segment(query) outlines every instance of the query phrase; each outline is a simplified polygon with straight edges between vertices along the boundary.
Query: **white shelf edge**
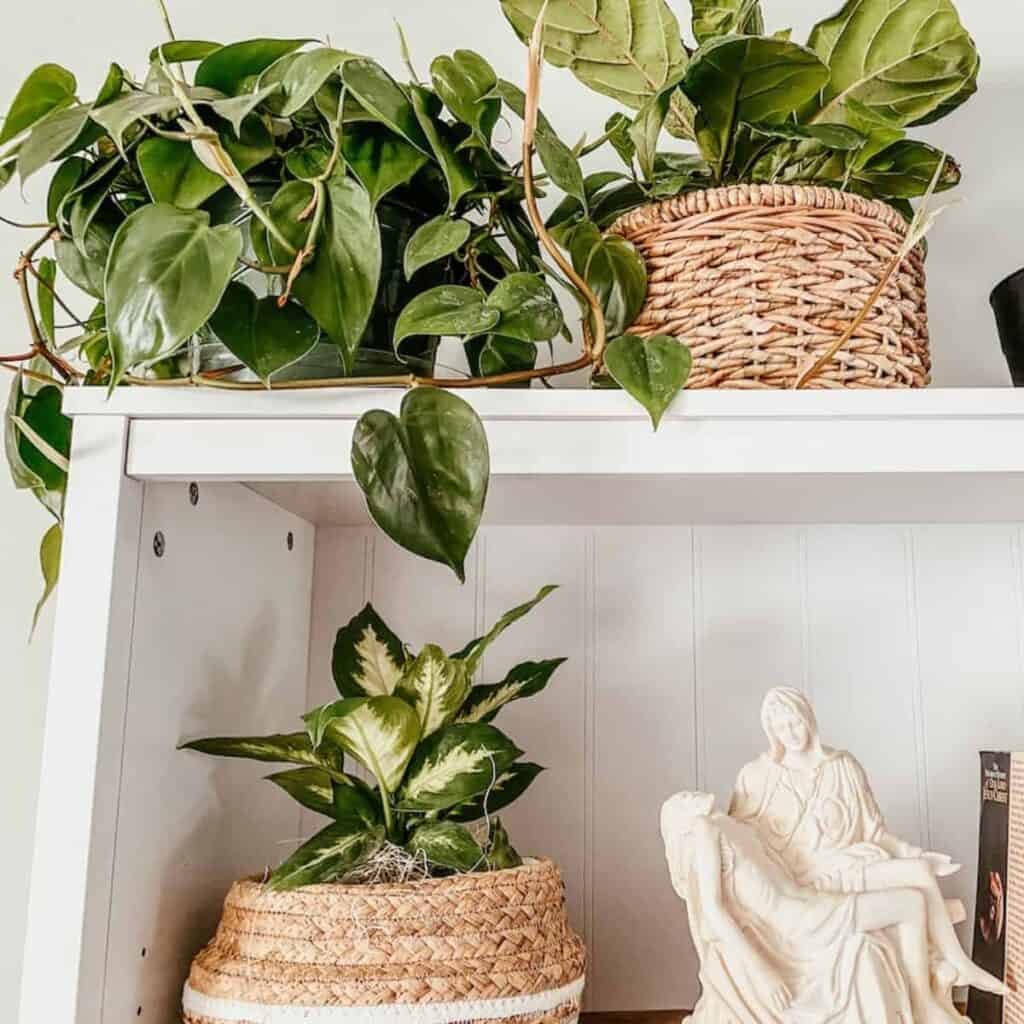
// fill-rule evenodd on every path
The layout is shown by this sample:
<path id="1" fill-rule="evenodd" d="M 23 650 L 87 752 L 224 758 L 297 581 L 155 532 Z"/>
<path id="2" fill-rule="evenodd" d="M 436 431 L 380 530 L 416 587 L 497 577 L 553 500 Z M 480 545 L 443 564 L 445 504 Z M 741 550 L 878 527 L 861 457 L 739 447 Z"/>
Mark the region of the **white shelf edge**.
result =
<path id="1" fill-rule="evenodd" d="M 709 419 L 885 419 L 1024 419 L 1024 389 L 984 388 L 857 391 L 686 391 L 666 414 L 663 422 Z M 197 388 L 122 388 L 108 398 L 104 388 L 83 387 L 66 389 L 63 408 L 71 416 L 120 416 L 136 419 L 354 420 L 369 408 L 398 409 L 405 392 L 395 388 L 351 389 L 263 392 L 236 392 Z M 622 391 L 559 388 L 523 390 L 464 390 L 459 392 L 485 420 L 541 421 L 546 420 L 646 420 L 646 412 Z"/>

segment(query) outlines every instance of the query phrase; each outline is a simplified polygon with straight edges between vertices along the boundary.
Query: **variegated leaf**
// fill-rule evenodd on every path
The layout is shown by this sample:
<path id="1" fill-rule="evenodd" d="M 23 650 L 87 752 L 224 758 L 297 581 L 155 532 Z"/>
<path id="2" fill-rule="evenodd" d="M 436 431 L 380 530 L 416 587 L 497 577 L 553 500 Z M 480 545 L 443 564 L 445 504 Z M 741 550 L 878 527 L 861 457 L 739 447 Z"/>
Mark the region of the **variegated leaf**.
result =
<path id="1" fill-rule="evenodd" d="M 534 695 L 544 689 L 552 674 L 567 659 L 558 658 L 537 662 L 525 662 L 512 668 L 503 681 L 496 684 L 474 686 L 457 718 L 458 722 L 491 722 L 502 707 L 513 701 Z"/>
<path id="2" fill-rule="evenodd" d="M 397 689 L 397 695 L 408 701 L 416 711 L 421 724 L 421 738 L 427 737 L 455 718 L 469 693 L 470 682 L 465 663 L 455 659 L 449 659 L 437 645 L 427 645 L 407 668 Z"/>
<path id="3" fill-rule="evenodd" d="M 321 769 L 309 767 L 289 770 L 265 776 L 267 780 L 273 782 L 302 805 L 320 814 L 334 818 L 333 790 L 331 776 Z"/>
<path id="4" fill-rule="evenodd" d="M 307 733 L 298 732 L 290 734 L 279 734 L 260 737 L 217 737 L 198 740 L 183 744 L 180 749 L 188 749 L 216 756 L 241 758 L 272 763 L 291 763 L 321 768 L 333 778 L 345 783 L 350 781 L 343 771 L 343 758 L 332 744 L 315 750 Z"/>
<path id="5" fill-rule="evenodd" d="M 406 661 L 404 645 L 383 621 L 369 603 L 362 611 L 337 633 L 332 660 L 333 676 L 339 692 L 346 697 L 381 696 L 392 695 L 402 676 Z"/>
<path id="6" fill-rule="evenodd" d="M 469 872 L 487 863 L 484 851 L 465 827 L 450 821 L 424 823 L 414 831 L 407 844 L 407 849 L 414 854 L 422 855 L 429 863 L 460 872 Z"/>
<path id="7" fill-rule="evenodd" d="M 452 808 L 446 815 L 447 820 L 466 823 L 476 821 L 502 810 L 520 797 L 544 769 L 539 765 L 527 762 L 513 764 L 500 775 L 494 785 L 476 797 Z"/>
<path id="8" fill-rule="evenodd" d="M 471 677 L 487 648 L 511 625 L 527 614 L 558 587 L 554 585 L 548 585 L 541 588 L 533 599 L 506 612 L 486 634 L 473 640 L 452 657 L 466 661 L 467 676 Z"/>
<path id="9" fill-rule="evenodd" d="M 354 778 L 355 785 L 348 786 L 335 782 L 333 786 L 331 815 L 339 822 L 351 822 L 360 823 L 367 828 L 372 828 L 382 823 L 381 798 L 379 791 L 372 789 L 359 779 Z"/>
<path id="10" fill-rule="evenodd" d="M 493 726 L 482 724 L 450 725 L 435 733 L 420 745 L 408 769 L 405 781 L 398 795 L 397 804 L 402 810 L 443 810 L 485 792 L 522 752 L 502 733 Z"/>
<path id="11" fill-rule="evenodd" d="M 304 716 L 312 731 L 317 730 L 321 737 L 335 743 L 371 772 L 386 793 L 393 793 L 400 783 L 420 738 L 420 723 L 415 711 L 404 701 L 394 695 L 343 699 Z"/>
<path id="12" fill-rule="evenodd" d="M 300 886 L 335 881 L 372 855 L 384 841 L 384 828 L 369 829 L 347 822 L 331 824 L 311 838 L 274 871 L 268 881 L 269 888 L 280 891 L 296 888 Z"/>

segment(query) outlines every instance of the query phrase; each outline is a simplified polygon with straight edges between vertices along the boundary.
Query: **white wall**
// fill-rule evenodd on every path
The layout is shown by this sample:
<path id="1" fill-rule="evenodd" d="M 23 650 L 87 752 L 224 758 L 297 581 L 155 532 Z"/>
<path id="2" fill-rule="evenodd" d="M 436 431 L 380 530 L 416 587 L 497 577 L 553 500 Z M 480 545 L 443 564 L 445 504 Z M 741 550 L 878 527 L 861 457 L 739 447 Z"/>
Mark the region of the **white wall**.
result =
<path id="1" fill-rule="evenodd" d="M 1024 12 L 1011 0 L 963 0 L 961 8 L 984 56 L 981 93 L 951 119 L 928 131 L 928 137 L 945 146 L 965 164 L 964 203 L 946 215 L 933 234 L 929 271 L 936 384 L 949 386 L 996 385 L 1008 382 L 987 304 L 987 293 L 998 278 L 1024 264 L 1024 200 L 1019 180 L 1024 158 L 1019 105 L 1024 96 L 1024 65 L 1018 51 L 1024 28 Z M 15 495 L 5 477 L 0 485 L 0 643 L 4 652 L 5 720 L 10 724 L 0 748 L 0 772 L 8 783 L 5 843 L 0 844 L 0 903 L 6 913 L 0 933 L 0 1021 L 14 1014 L 40 740 L 48 633 L 45 625 L 31 649 L 24 642 L 38 583 L 34 548 L 46 522 L 26 497 Z M 352 0 L 302 0 L 290 5 L 234 0 L 168 0 L 179 37 L 229 39 L 259 35 L 330 37 L 333 43 L 378 56 L 400 71 L 392 16 L 403 21 L 418 67 L 425 69 L 434 54 L 461 46 L 473 47 L 489 58 L 503 76 L 521 80 L 525 54 L 498 12 L 497 0 L 393 0 L 375 3 Z M 162 38 L 156 3 L 56 0 L 46 4 L 12 4 L 4 20 L 5 61 L 0 64 L 0 105 L 6 106 L 24 75 L 42 61 L 60 61 L 78 73 L 84 96 L 93 92 L 112 58 L 138 70 L 150 45 Z M 545 79 L 544 105 L 549 116 L 567 137 L 598 131 L 612 105 L 584 90 L 565 72 L 550 72 Z M 0 348 L 11 352 L 25 344 L 16 292 L 6 274 L 26 236 L 0 224 L 0 315 L 5 326 Z M 807 0 L 767 1 L 770 28 L 793 26 L 801 39 L 812 19 Z M 13 186 L 0 196 L 0 214 L 30 221 L 38 217 L 43 186 L 34 182 L 24 204 Z M 681 0 L 672 0 L 678 12 L 685 10 Z"/>

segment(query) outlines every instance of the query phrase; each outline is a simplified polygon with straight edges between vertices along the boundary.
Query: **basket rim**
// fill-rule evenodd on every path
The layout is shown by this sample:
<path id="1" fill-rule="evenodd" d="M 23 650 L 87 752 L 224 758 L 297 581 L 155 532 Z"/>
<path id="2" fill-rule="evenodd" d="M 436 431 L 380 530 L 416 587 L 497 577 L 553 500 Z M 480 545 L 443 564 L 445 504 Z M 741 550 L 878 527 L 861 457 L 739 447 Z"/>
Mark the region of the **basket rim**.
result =
<path id="1" fill-rule="evenodd" d="M 554 861 L 546 857 L 523 857 L 522 864 L 515 867 L 483 872 L 471 872 L 399 883 L 357 884 L 331 883 L 319 883 L 282 891 L 269 889 L 263 881 L 264 875 L 254 875 L 239 879 L 232 883 L 228 896 L 237 893 L 255 896 L 272 904 L 276 900 L 293 900 L 297 897 L 377 897 L 416 896 L 441 891 L 460 892 L 499 887 L 519 875 L 528 874 L 561 878 L 560 870 Z"/>
<path id="2" fill-rule="evenodd" d="M 651 227 L 657 223 L 666 224 L 694 217 L 732 213 L 746 208 L 781 207 L 843 212 L 879 222 L 905 236 L 909 226 L 903 215 L 894 207 L 882 200 L 872 199 L 828 186 L 798 183 L 790 184 L 739 183 L 704 189 L 690 190 L 668 198 L 647 203 L 619 216 L 606 231 L 628 238 L 633 232 Z M 688 204 L 699 208 L 688 211 Z"/>

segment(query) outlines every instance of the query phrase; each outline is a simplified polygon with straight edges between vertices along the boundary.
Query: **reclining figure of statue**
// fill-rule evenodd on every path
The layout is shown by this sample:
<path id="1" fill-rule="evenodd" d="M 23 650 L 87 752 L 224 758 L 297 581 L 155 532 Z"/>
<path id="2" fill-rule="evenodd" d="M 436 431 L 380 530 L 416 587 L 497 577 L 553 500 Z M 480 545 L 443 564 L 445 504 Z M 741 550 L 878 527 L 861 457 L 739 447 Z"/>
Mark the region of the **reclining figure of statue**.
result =
<path id="1" fill-rule="evenodd" d="M 662 813 L 662 831 L 674 887 L 687 904 L 691 930 L 701 963 L 702 994 L 692 1024 L 947 1024 L 966 1020 L 952 1007 L 951 986 L 966 984 L 1003 994 L 1004 984 L 973 964 L 961 949 L 936 879 L 958 869 L 946 857 L 924 852 L 889 835 L 860 764 L 851 755 L 821 746 L 811 704 L 795 690 L 771 690 L 761 713 L 772 751 L 742 770 L 729 814 L 718 813 L 709 794 L 681 793 L 667 800 Z"/>

